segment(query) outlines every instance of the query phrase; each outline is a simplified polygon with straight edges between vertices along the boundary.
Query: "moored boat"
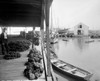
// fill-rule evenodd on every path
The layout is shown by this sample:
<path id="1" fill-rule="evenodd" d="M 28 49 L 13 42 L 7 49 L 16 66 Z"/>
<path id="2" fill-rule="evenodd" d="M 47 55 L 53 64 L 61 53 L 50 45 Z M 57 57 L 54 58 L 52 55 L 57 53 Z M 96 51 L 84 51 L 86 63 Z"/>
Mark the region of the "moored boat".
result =
<path id="1" fill-rule="evenodd" d="M 93 40 L 89 40 L 91 41 L 85 41 L 85 43 L 90 43 L 95 41 Z"/>
<path id="2" fill-rule="evenodd" d="M 68 39 L 61 39 L 64 41 L 68 41 Z"/>
<path id="3" fill-rule="evenodd" d="M 79 79 L 87 81 L 91 78 L 93 74 L 89 72 L 79 68 L 70 64 L 58 59 L 59 58 L 53 58 L 51 59 L 52 67 L 61 73 L 67 76 L 68 76 L 81 80 Z"/>

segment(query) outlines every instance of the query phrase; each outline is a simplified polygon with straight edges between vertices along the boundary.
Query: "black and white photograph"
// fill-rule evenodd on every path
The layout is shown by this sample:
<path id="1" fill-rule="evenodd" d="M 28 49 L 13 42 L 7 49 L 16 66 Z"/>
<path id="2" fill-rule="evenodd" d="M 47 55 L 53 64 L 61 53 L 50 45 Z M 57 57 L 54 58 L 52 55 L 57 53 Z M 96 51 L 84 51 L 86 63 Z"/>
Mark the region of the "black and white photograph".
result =
<path id="1" fill-rule="evenodd" d="M 0 81 L 100 81 L 100 48 L 100 0 L 0 0 Z"/>

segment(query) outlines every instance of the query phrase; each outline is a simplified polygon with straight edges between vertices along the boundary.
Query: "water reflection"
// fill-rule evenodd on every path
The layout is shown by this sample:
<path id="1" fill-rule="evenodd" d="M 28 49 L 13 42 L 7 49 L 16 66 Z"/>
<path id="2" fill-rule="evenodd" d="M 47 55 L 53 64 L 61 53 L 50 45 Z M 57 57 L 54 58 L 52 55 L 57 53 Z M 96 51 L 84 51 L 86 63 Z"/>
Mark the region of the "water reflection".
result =
<path id="1" fill-rule="evenodd" d="M 74 39 L 69 39 L 69 41 L 65 42 L 67 41 L 62 41 L 62 39 L 60 39 L 58 44 L 54 45 L 55 47 L 55 51 L 59 58 L 60 59 L 75 66 L 79 67 L 93 73 L 94 74 L 92 78 L 91 77 L 91 81 L 100 81 L 100 62 L 99 64 L 100 58 L 100 42 L 97 42 L 95 38 L 95 42 L 87 43 L 86 42 L 86 41 L 90 41 L 93 39 L 85 38 L 76 38 Z M 70 80 L 70 78 L 68 81 L 75 81 L 75 78 L 74 80 Z M 62 81 L 66 81 L 68 80 L 62 80 Z M 61 81 L 61 78 L 60 80 L 58 81 Z"/>
<path id="2" fill-rule="evenodd" d="M 56 43 L 54 47 L 55 48 L 58 50 L 59 50 L 59 43 Z"/>
<path id="3" fill-rule="evenodd" d="M 82 51 L 86 49 L 87 49 L 89 44 L 86 44 L 85 41 L 89 41 L 89 38 L 75 38 L 73 41 L 76 48 L 77 46 L 78 50 L 78 51 Z"/>

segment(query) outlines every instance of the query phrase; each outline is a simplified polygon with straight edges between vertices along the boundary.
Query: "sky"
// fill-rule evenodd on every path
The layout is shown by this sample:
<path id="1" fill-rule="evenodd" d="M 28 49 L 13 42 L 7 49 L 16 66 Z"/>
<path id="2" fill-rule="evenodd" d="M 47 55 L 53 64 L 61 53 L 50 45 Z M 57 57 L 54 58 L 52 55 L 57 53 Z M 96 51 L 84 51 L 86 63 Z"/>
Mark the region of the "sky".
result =
<path id="1" fill-rule="evenodd" d="M 51 8 L 53 27 L 65 28 L 69 28 L 73 29 L 74 26 L 81 22 L 82 23 L 87 24 L 85 25 L 89 26 L 89 29 L 93 29 L 98 30 L 100 29 L 100 0 L 53 0 L 53 2 Z"/>

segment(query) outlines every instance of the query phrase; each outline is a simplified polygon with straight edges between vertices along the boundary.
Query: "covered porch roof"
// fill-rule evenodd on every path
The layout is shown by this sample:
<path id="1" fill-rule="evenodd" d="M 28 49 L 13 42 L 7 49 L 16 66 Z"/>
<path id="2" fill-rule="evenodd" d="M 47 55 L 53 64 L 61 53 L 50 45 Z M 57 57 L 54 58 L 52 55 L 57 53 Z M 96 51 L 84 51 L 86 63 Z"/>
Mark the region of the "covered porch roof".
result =
<path id="1" fill-rule="evenodd" d="M 41 23 L 41 16 L 42 4 L 42 0 L 0 0 L 0 26 L 25 26 L 23 27 L 28 26 L 37 26 L 39 27 Z"/>

